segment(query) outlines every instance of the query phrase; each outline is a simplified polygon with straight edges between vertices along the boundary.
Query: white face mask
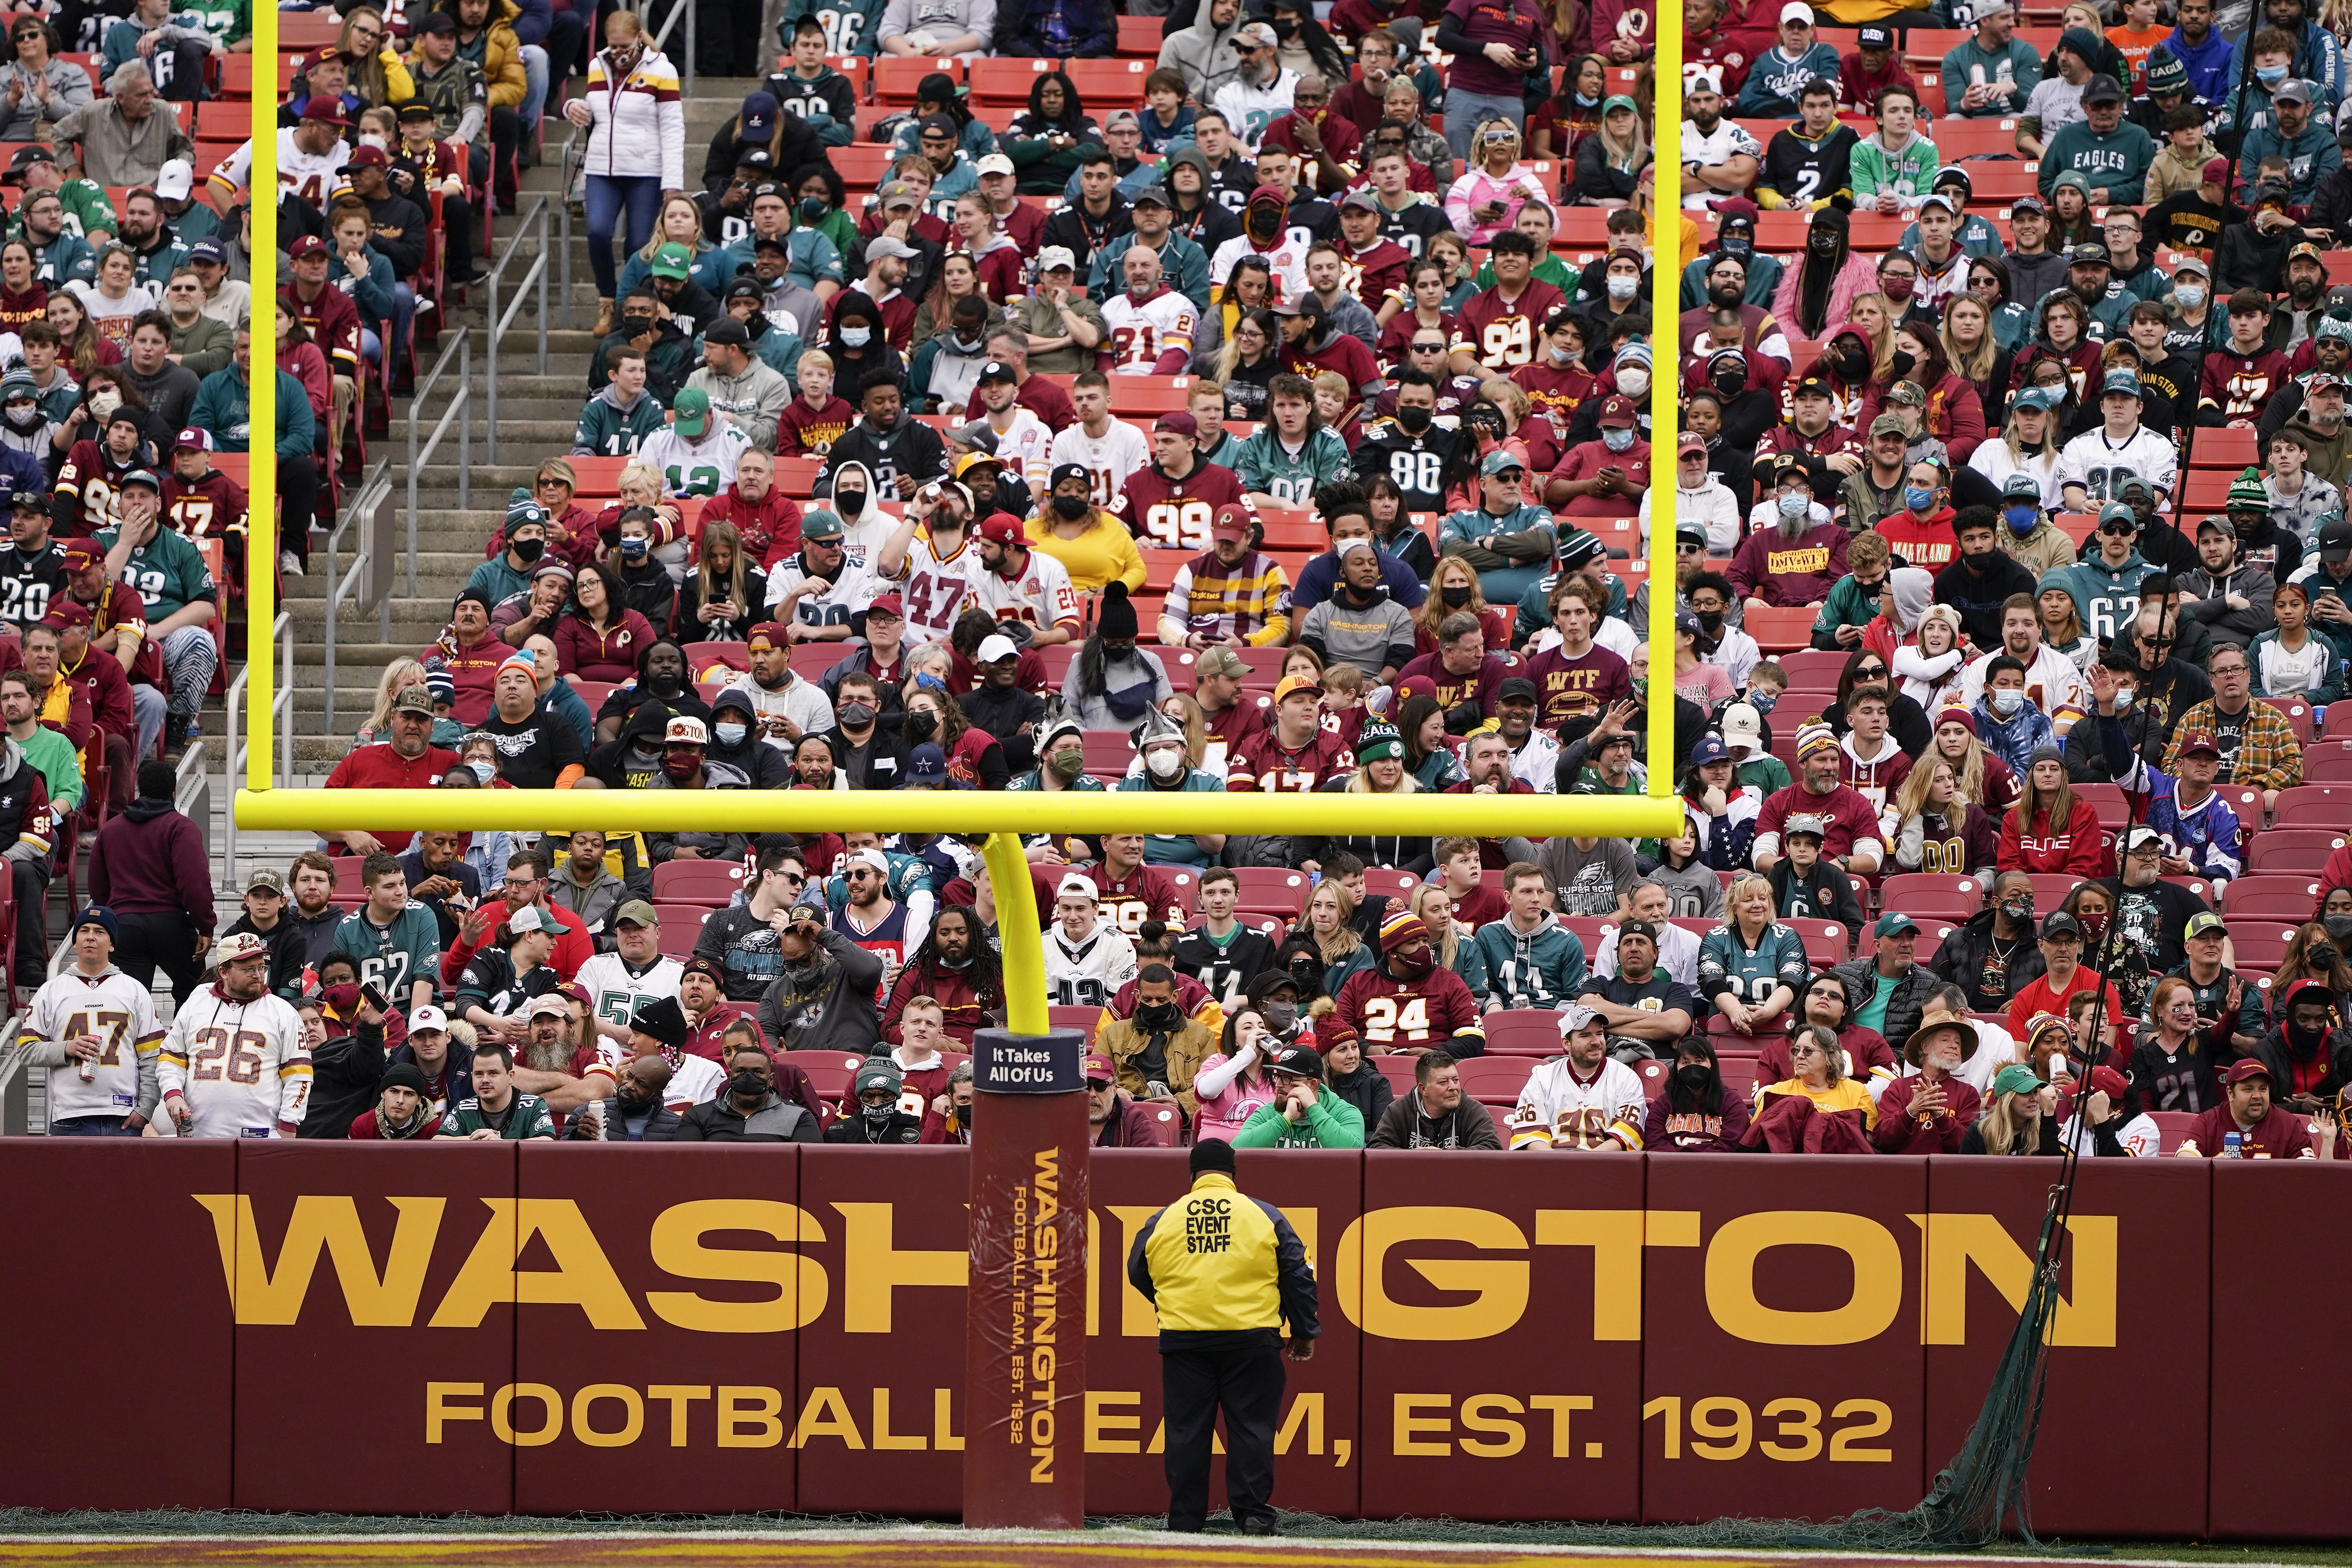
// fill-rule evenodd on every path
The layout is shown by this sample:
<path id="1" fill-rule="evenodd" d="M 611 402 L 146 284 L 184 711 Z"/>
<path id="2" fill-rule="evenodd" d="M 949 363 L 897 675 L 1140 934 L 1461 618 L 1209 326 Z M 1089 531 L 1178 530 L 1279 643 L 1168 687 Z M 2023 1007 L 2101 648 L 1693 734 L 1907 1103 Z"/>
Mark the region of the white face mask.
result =
<path id="1" fill-rule="evenodd" d="M 381 132 L 368 132 L 361 134 L 359 141 L 361 145 L 373 146 L 382 150 L 389 150 L 390 140 Z"/>
<path id="2" fill-rule="evenodd" d="M 1605 281 L 1606 290 L 1611 300 L 1622 301 L 1631 299 L 1638 292 L 1639 278 L 1622 275 L 1610 275 Z"/>
<path id="3" fill-rule="evenodd" d="M 121 407 L 122 401 L 119 393 L 111 389 L 104 389 L 91 395 L 89 403 L 91 413 L 102 420 Z"/>
<path id="4" fill-rule="evenodd" d="M 1607 449 L 1616 452 L 1627 451 L 1633 443 L 1634 432 L 1629 428 L 1605 428 L 1602 432 L 1602 439 Z"/>
<path id="5" fill-rule="evenodd" d="M 714 726 L 715 733 L 720 743 L 730 747 L 741 743 L 748 731 L 748 726 L 740 723 L 719 723 Z"/>
<path id="6" fill-rule="evenodd" d="M 1155 748 L 1146 755 L 1147 767 L 1153 776 L 1163 779 L 1174 777 L 1183 767 L 1183 753 L 1171 747 L 1162 746 Z"/>
<path id="7" fill-rule="evenodd" d="M 1648 369 L 1635 366 L 1620 370 L 1617 374 L 1618 390 L 1628 396 L 1638 398 L 1646 394 L 1650 385 L 1650 373 Z"/>
<path id="8" fill-rule="evenodd" d="M 2004 716 L 2013 715 L 2021 708 L 2024 699 L 2023 691 L 2013 689 L 1999 689 L 1989 693 L 1991 704 L 1995 710 Z"/>

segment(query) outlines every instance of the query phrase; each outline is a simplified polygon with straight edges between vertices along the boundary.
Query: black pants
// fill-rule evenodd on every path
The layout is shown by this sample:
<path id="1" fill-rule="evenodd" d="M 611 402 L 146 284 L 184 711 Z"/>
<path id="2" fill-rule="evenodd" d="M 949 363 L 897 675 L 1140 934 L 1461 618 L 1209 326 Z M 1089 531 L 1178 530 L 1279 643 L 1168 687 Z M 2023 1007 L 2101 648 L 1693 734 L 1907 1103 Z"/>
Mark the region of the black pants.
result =
<path id="1" fill-rule="evenodd" d="M 298 458 L 278 462 L 278 485 L 281 507 L 278 546 L 282 552 L 291 552 L 307 569 L 310 545 L 309 535 L 315 515 L 320 489 L 318 464 L 311 458 Z M 322 429 L 319 439 L 323 443 L 325 437 Z"/>
<path id="2" fill-rule="evenodd" d="M 122 971 L 142 986 L 151 985 L 156 970 L 161 967 L 172 982 L 175 1003 L 184 1005 L 207 969 L 205 958 L 195 952 L 196 928 L 185 914 L 176 913 L 118 913 L 121 935 L 113 960 Z"/>
<path id="3" fill-rule="evenodd" d="M 1165 1440 L 1164 1470 L 1170 1491 L 1168 1529 L 1178 1531 L 1201 1531 L 1209 1510 L 1208 1489 L 1215 1417 L 1221 1406 L 1225 1416 L 1226 1493 L 1236 1527 L 1255 1516 L 1272 1521 L 1273 1448 L 1286 1378 L 1279 1339 L 1269 1332 L 1260 1340 L 1205 1350 L 1162 1350 Z"/>
<path id="4" fill-rule="evenodd" d="M 28 984 L 37 987 L 46 981 L 48 953 L 46 916 L 46 891 L 51 877 L 47 861 L 14 858 L 10 862 L 16 921 L 16 952 L 14 973 L 19 988 Z"/>

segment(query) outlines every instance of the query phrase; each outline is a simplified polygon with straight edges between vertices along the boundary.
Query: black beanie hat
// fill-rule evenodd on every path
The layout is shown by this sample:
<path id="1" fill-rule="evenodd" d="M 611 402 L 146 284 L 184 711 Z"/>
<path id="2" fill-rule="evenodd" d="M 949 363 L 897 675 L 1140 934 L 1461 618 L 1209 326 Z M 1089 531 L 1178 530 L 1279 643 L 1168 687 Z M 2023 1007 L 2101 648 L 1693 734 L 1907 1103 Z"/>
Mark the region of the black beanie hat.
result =
<path id="1" fill-rule="evenodd" d="M 1134 640 L 1139 635 L 1138 618 L 1123 582 L 1114 579 L 1103 590 L 1097 618 L 1097 636 L 1106 640 Z"/>
<path id="2" fill-rule="evenodd" d="M 1217 1171 L 1230 1175 L 1235 1172 L 1235 1158 L 1231 1143 L 1221 1138 L 1201 1139 L 1192 1145 L 1189 1159 L 1190 1173 L 1196 1176 L 1207 1171 Z"/>

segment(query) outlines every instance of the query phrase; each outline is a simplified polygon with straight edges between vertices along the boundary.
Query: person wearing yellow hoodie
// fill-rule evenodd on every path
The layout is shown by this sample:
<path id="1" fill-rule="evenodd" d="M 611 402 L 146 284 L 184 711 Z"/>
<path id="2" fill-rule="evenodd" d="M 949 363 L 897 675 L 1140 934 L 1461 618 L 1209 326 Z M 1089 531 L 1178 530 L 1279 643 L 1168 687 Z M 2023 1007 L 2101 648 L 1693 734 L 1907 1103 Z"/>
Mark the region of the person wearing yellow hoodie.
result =
<path id="1" fill-rule="evenodd" d="M 520 12 L 511 0 L 448 0 L 441 6 L 457 23 L 457 55 L 480 68 L 488 91 L 494 199 L 501 212 L 511 212 L 516 205 L 517 160 L 522 135 L 528 130 L 536 135 L 537 128 L 524 126 L 520 111 L 527 94 L 528 81 L 520 42 L 512 25 Z"/>

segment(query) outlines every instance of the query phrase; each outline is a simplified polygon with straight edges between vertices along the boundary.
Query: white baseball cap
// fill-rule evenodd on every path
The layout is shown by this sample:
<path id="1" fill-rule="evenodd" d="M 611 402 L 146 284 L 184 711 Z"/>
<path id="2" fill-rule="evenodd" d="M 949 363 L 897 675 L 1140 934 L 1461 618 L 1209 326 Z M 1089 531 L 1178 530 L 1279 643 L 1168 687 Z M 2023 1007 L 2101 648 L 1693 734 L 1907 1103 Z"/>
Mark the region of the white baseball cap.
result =
<path id="1" fill-rule="evenodd" d="M 983 177 L 993 174 L 1013 175 L 1016 171 L 1012 160 L 1003 153 L 987 154 L 980 160 L 975 167 L 977 174 Z"/>
<path id="2" fill-rule="evenodd" d="M 1793 21 L 1800 21 L 1810 26 L 1814 24 L 1815 18 L 1812 8 L 1802 0 L 1788 0 L 1780 12 L 1780 22 L 1784 24 Z"/>
<path id="3" fill-rule="evenodd" d="M 992 663 L 1004 658 L 1017 657 L 1019 650 L 1011 638 L 1002 634 L 991 634 L 981 642 L 974 655 L 975 660 L 980 663 Z"/>
<path id="4" fill-rule="evenodd" d="M 1075 270 L 1076 263 L 1074 252 L 1066 246 L 1047 246 L 1038 251 L 1037 268 L 1040 273 L 1064 268 Z"/>
<path id="5" fill-rule="evenodd" d="M 431 1004 L 415 1007 L 408 1016 L 408 1031 L 411 1036 L 424 1032 L 446 1033 L 449 1026 L 448 1017 L 443 1010 Z"/>
<path id="6" fill-rule="evenodd" d="M 1055 898 L 1076 897 L 1093 901 L 1099 901 L 1099 890 L 1095 883 L 1083 873 L 1073 871 L 1065 874 L 1056 886 Z"/>
<path id="7" fill-rule="evenodd" d="M 152 188 L 158 197 L 164 200 L 184 200 L 189 197 L 193 189 L 194 174 L 191 163 L 184 159 L 172 159 L 162 163 Z"/>
<path id="8" fill-rule="evenodd" d="M 845 870 L 851 866 L 862 865 L 887 877 L 890 869 L 888 860 L 881 850 L 868 846 L 849 853 L 844 861 Z"/>

